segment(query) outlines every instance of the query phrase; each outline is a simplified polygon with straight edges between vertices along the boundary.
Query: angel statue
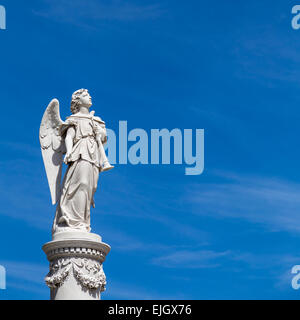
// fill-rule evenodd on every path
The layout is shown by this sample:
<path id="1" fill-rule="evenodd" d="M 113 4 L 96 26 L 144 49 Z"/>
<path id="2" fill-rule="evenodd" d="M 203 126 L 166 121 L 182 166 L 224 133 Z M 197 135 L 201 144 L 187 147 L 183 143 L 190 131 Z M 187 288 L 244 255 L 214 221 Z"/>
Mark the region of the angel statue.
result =
<path id="1" fill-rule="evenodd" d="M 71 111 L 72 115 L 67 118 L 65 122 L 60 119 L 59 102 L 56 98 L 50 102 L 43 116 L 40 128 L 40 141 L 43 159 L 49 185 L 53 205 L 57 204 L 55 217 L 52 229 L 52 234 L 62 231 L 81 231 L 90 232 L 90 209 L 91 205 L 95 208 L 94 199 L 94 195 L 97 188 L 99 173 L 114 168 L 110 164 L 106 156 L 103 145 L 107 142 L 107 137 L 105 123 L 101 118 L 94 116 L 94 111 L 90 112 L 89 110 L 92 104 L 92 99 L 87 89 L 80 89 L 73 93 L 71 104 Z M 63 162 L 68 165 L 63 181 L 61 182 Z"/>

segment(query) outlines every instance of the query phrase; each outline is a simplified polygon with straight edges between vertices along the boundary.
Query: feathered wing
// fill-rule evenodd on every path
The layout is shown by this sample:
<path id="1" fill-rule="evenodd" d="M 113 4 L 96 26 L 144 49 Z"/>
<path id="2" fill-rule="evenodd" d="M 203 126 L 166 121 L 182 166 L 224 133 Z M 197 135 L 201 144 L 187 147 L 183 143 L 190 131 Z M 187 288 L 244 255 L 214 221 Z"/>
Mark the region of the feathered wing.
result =
<path id="1" fill-rule="evenodd" d="M 40 139 L 41 149 L 51 195 L 52 200 L 52 204 L 56 204 L 59 199 L 61 191 L 61 179 L 62 171 L 63 155 L 65 152 L 65 143 L 64 138 L 62 134 L 62 129 L 65 124 L 60 117 L 59 106 L 59 102 L 57 99 L 53 99 L 48 106 L 44 114 L 41 122 L 39 135 Z"/>

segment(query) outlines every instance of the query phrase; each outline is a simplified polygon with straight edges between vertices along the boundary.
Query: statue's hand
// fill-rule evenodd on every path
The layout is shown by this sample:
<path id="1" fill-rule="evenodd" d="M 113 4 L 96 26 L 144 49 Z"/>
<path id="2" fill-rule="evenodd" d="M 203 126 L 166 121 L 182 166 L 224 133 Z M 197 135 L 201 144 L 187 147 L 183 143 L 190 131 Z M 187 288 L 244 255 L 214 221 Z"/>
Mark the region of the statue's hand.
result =
<path id="1" fill-rule="evenodd" d="M 64 158 L 64 163 L 67 164 L 69 164 L 67 163 L 71 160 L 70 159 L 71 154 L 69 153 L 67 153 Z"/>

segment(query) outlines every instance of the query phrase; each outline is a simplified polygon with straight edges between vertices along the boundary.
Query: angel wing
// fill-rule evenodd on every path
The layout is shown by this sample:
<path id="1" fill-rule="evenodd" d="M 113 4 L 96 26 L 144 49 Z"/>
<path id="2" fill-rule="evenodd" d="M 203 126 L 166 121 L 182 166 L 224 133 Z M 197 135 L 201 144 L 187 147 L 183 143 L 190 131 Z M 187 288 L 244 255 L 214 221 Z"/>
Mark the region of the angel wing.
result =
<path id="1" fill-rule="evenodd" d="M 53 99 L 50 103 L 45 111 L 41 122 L 39 134 L 42 154 L 52 200 L 52 204 L 56 204 L 59 198 L 61 191 L 61 185 L 62 165 L 63 161 L 62 157 L 65 152 L 65 143 L 64 138 L 62 134 L 62 128 L 65 127 L 65 123 L 61 120 L 59 110 L 59 102 L 57 99 Z"/>

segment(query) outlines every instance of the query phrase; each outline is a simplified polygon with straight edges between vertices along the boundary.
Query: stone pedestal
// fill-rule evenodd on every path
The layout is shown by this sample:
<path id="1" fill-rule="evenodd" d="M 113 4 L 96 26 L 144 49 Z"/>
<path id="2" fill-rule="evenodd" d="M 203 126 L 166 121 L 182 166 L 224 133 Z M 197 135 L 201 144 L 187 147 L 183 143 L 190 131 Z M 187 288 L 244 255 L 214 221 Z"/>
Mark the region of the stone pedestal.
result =
<path id="1" fill-rule="evenodd" d="M 77 232 L 61 232 L 56 234 L 51 242 L 46 243 L 43 247 L 43 251 L 45 252 L 50 263 L 50 270 L 45 279 L 45 281 L 51 291 L 51 300 L 99 300 L 101 297 L 101 292 L 105 291 L 106 279 L 102 265 L 107 255 L 110 250 L 110 246 L 102 242 L 101 237 L 93 233 Z"/>

